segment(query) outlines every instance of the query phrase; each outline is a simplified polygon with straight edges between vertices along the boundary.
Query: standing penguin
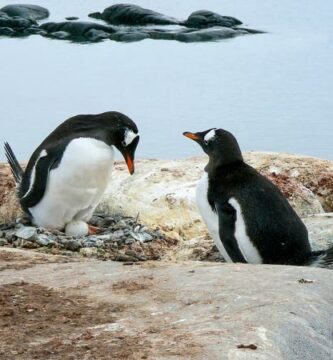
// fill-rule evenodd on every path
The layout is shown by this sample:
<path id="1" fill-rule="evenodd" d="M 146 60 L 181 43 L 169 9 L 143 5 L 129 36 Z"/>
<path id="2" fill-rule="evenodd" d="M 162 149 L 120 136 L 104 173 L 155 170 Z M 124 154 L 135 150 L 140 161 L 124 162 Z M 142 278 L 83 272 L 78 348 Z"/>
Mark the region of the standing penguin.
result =
<path id="1" fill-rule="evenodd" d="M 218 249 L 227 262 L 238 262 L 258 264 L 275 264 L 306 265 L 333 268 L 333 247 L 325 251 L 312 252 L 310 246 L 306 227 L 277 187 L 253 168 L 244 162 L 237 140 L 230 132 L 220 129 L 213 128 L 206 131 L 194 133 L 186 132 L 183 135 L 197 142 L 209 157 L 209 161 L 205 168 L 205 173 L 198 185 L 196 197 L 199 210 Z"/>
<path id="2" fill-rule="evenodd" d="M 32 155 L 24 172 L 8 143 L 5 143 L 6 156 L 18 187 L 18 194 L 21 206 L 24 211 L 35 225 L 46 228 L 63 230 L 65 227 L 67 233 L 73 235 L 86 235 L 88 231 L 93 232 L 93 227 L 89 229 L 87 224 L 100 200 L 107 186 L 114 163 L 114 153 L 113 146 L 117 148 L 125 158 L 130 174 L 134 174 L 134 154 L 139 141 L 138 129 L 135 123 L 125 115 L 117 112 L 106 112 L 101 114 L 91 115 L 79 115 L 69 118 L 56 128 L 37 148 Z"/>

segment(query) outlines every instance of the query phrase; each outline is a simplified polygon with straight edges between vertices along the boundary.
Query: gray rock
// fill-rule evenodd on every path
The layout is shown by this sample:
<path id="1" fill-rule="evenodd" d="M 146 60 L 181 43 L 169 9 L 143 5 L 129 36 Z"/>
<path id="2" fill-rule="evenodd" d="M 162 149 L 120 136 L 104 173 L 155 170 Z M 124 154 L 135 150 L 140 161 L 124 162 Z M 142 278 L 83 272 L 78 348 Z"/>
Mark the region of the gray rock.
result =
<path id="1" fill-rule="evenodd" d="M 105 8 L 102 13 L 98 12 L 92 13 L 88 15 L 93 18 L 102 19 L 110 24 L 121 25 L 147 25 L 151 24 L 162 25 L 178 24 L 181 22 L 176 19 L 151 10 L 143 8 L 139 6 L 131 4 L 116 4 L 109 7 Z"/>
<path id="2" fill-rule="evenodd" d="M 306 226 L 308 230 L 311 246 L 314 251 L 325 250 L 331 246 L 333 246 L 333 213 L 324 213 L 315 215 L 302 219 Z"/>
<path id="3" fill-rule="evenodd" d="M 122 230 L 116 230 L 115 232 L 111 233 L 110 239 L 113 241 L 120 241 L 125 235 L 124 231 Z"/>
<path id="4" fill-rule="evenodd" d="M 154 262 L 153 267 L 139 265 L 125 267 L 119 263 L 84 259 L 79 262 L 63 264 L 59 263 L 38 264 L 23 270 L 8 269 L 3 271 L 0 285 L 17 282 L 23 277 L 31 282 L 48 288 L 52 287 L 64 293 L 86 297 L 97 306 L 107 306 L 122 305 L 122 312 L 114 313 L 114 324 L 122 324 L 121 335 L 125 338 L 134 337 L 146 345 L 148 357 L 153 359 L 204 360 L 327 360 L 333 359 L 333 327 L 332 322 L 333 306 L 332 297 L 333 279 L 331 271 L 306 267 L 278 266 L 193 262 Z M 72 358 L 80 358 L 81 349 L 73 345 Z M 238 347 L 242 344 L 246 346 L 252 344 L 256 345 L 256 350 Z M 130 256 L 122 255 L 123 261 L 137 261 Z M 312 283 L 299 283 L 301 278 L 312 280 Z M 82 346 L 88 343 L 81 339 Z M 158 346 L 155 345 L 158 337 Z"/>
<path id="5" fill-rule="evenodd" d="M 189 27 L 200 28 L 204 28 L 217 26 L 228 27 L 232 27 L 237 25 L 241 25 L 242 23 L 241 21 L 235 18 L 227 16 L 223 16 L 214 12 L 206 10 L 200 10 L 192 13 L 184 23 L 185 26 Z"/>
<path id="6" fill-rule="evenodd" d="M 21 238 L 27 240 L 36 240 L 37 236 L 37 228 L 33 227 L 31 227 L 23 226 L 16 231 L 15 235 L 19 238 Z"/>
<path id="7" fill-rule="evenodd" d="M 105 35 L 102 34 L 111 34 L 115 32 L 115 29 L 110 26 L 106 26 L 101 24 L 91 22 L 87 22 L 77 21 L 75 22 L 67 21 L 64 22 L 52 22 L 44 23 L 39 27 L 43 30 L 46 31 L 49 36 L 58 38 L 59 39 L 69 39 L 73 41 L 93 41 L 91 40 L 94 36 L 96 42 L 97 37 Z"/>
<path id="8" fill-rule="evenodd" d="M 1 238 L 0 241 L 0 246 L 4 246 L 8 244 L 7 240 L 3 238 Z"/>
<path id="9" fill-rule="evenodd" d="M 65 249 L 72 251 L 77 251 L 81 248 L 81 244 L 79 240 L 69 240 L 67 241 L 63 244 Z"/>
<path id="10" fill-rule="evenodd" d="M 11 5 L 7 5 L 0 9 L 0 11 L 5 13 L 11 17 L 15 17 L 16 16 L 21 17 L 27 19 L 36 20 L 40 20 L 48 17 L 49 13 L 48 9 L 41 7 L 42 6 L 23 4 L 15 4 Z"/>
<path id="11" fill-rule="evenodd" d="M 17 230 L 15 229 L 9 229 L 11 230 L 7 230 L 5 234 L 5 239 L 10 243 L 16 239 L 16 238 L 15 234 Z"/>
<path id="12" fill-rule="evenodd" d="M 36 239 L 36 243 L 40 245 L 41 246 L 48 246 L 54 243 L 54 241 L 48 236 L 44 234 L 38 234 Z"/>

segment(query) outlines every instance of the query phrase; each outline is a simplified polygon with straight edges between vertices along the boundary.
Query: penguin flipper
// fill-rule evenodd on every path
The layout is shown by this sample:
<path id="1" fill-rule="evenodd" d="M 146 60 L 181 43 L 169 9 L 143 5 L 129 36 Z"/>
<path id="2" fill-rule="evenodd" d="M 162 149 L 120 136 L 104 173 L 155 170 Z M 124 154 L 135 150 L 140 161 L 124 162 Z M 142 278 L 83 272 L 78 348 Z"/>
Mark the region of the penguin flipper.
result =
<path id="1" fill-rule="evenodd" d="M 58 166 L 60 160 L 63 153 L 63 149 L 59 149 L 57 150 L 51 150 L 45 155 L 38 158 L 35 164 L 34 171 L 35 171 L 34 175 L 31 179 L 32 183 L 26 193 L 21 197 L 20 202 L 23 209 L 29 214 L 29 208 L 33 207 L 39 203 L 43 197 L 45 192 L 49 174 L 50 170 Z"/>
<path id="2" fill-rule="evenodd" d="M 218 215 L 219 223 L 219 236 L 221 240 L 226 251 L 233 262 L 247 263 L 240 250 L 235 236 L 235 226 L 237 218 L 237 214 L 235 209 L 227 202 L 222 203 L 215 203 L 215 207 Z"/>

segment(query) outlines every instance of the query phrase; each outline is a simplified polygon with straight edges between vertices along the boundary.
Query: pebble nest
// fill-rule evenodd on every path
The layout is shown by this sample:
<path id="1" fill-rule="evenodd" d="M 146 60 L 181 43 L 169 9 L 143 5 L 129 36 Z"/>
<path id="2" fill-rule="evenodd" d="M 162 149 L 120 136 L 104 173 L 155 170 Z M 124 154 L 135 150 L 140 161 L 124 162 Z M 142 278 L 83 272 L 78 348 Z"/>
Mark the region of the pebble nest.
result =
<path id="1" fill-rule="evenodd" d="M 19 219 L 15 222 L 5 224 L 0 226 L 0 246 L 14 247 L 18 248 L 35 249 L 42 252 L 72 256 L 81 256 L 97 258 L 103 260 L 110 260 L 128 262 L 133 262 L 151 260 L 159 260 L 165 254 L 166 250 L 177 244 L 176 240 L 168 238 L 158 228 L 154 229 L 150 229 L 146 226 L 140 223 L 138 218 L 128 217 L 117 215 L 111 215 L 95 214 L 88 223 L 99 228 L 99 232 L 97 234 L 78 237 L 68 236 L 63 232 L 56 230 L 48 230 L 36 227 L 30 224 L 24 219 Z"/>

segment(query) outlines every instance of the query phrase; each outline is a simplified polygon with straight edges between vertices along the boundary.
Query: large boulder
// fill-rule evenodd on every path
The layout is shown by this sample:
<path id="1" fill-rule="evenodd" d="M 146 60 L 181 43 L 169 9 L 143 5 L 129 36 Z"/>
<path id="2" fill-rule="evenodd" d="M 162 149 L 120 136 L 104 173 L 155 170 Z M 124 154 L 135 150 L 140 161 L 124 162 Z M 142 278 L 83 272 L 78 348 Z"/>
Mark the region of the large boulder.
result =
<path id="1" fill-rule="evenodd" d="M 0 166 L 0 224 L 10 222 L 22 215 L 22 212 L 18 200 L 16 193 L 16 188 L 14 180 L 8 165 L 2 163 Z"/>
<path id="2" fill-rule="evenodd" d="M 201 220 L 195 201 L 195 191 L 196 185 L 203 173 L 203 169 L 207 161 L 206 157 L 198 157 L 173 161 L 163 160 L 141 160 L 137 162 L 136 172 L 132 177 L 128 176 L 127 170 L 122 162 L 118 163 L 109 187 L 100 206 L 104 211 L 111 211 L 127 213 L 134 216 L 139 212 L 142 220 L 150 225 L 158 225 L 168 231 L 176 231 L 188 239 L 205 234 L 206 229 Z M 306 186 L 316 181 L 322 173 L 330 174 L 333 178 L 333 162 L 309 157 L 284 154 L 250 152 L 244 154 L 246 161 L 275 183 L 280 189 L 301 217 L 324 212 L 321 202 L 326 203 L 326 198 L 321 195 L 324 190 L 318 185 L 315 192 Z M 325 182 L 325 193 L 329 197 L 333 195 L 333 187 L 327 188 Z"/>
<path id="3" fill-rule="evenodd" d="M 61 258 L 9 249 L 0 251 L 0 266 L 2 275 L 0 281 L 1 322 L 0 357 L 11 359 L 49 358 L 52 353 L 57 358 L 108 359 L 111 353 L 113 359 L 200 360 L 242 360 L 246 359 L 295 360 L 327 360 L 333 358 L 333 325 L 332 320 L 333 308 L 332 295 L 333 279 L 331 270 L 302 267 L 235 264 L 219 264 L 200 262 L 150 262 L 128 267 L 118 263 L 93 260 L 75 261 L 71 257 L 66 264 Z"/>
<path id="4" fill-rule="evenodd" d="M 13 4 L 11 5 L 7 5 L 0 9 L 0 11 L 1 11 L 7 14 L 8 16 L 13 17 L 20 17 L 25 19 L 34 20 L 34 21 L 43 19 L 48 17 L 49 13 L 48 9 L 41 7 L 41 6 L 25 4 Z"/>
<path id="5" fill-rule="evenodd" d="M 140 25 L 149 25 L 153 24 L 158 25 L 162 25 L 179 24 L 179 21 L 176 19 L 151 10 L 143 8 L 139 6 L 131 4 L 116 4 L 106 8 L 102 13 L 98 12 L 89 14 L 89 16 L 94 18 L 101 19 L 111 24 L 118 25 L 131 25 L 135 26 Z"/>

